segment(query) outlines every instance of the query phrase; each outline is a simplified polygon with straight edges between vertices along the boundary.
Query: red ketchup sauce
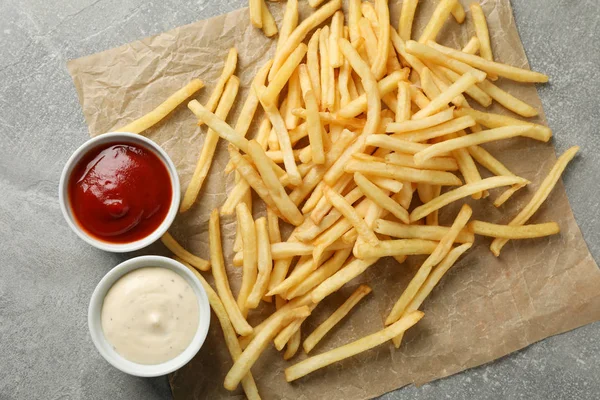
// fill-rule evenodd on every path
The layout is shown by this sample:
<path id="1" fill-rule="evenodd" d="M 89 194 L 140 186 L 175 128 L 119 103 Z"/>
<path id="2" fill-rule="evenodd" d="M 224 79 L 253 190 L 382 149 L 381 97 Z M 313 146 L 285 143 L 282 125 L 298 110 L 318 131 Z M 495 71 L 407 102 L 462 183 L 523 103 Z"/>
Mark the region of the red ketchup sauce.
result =
<path id="1" fill-rule="evenodd" d="M 169 210 L 172 199 L 172 186 L 167 168 L 157 155 L 143 147 L 133 143 L 110 143 L 93 148 L 78 162 L 70 176 L 68 189 L 71 208 L 76 221 L 82 229 L 95 238 L 109 243 L 128 243 L 144 238 L 153 232 L 164 220 Z"/>

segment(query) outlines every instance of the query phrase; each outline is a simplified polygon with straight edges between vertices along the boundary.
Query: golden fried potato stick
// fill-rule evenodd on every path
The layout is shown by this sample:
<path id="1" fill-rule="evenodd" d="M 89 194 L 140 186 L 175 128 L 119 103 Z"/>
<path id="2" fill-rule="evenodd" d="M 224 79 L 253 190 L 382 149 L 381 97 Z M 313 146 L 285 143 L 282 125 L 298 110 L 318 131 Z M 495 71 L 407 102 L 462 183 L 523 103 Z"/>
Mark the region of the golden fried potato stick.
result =
<path id="1" fill-rule="evenodd" d="M 377 15 L 377 19 L 379 23 L 379 33 L 378 40 L 377 55 L 371 67 L 375 79 L 379 80 L 386 74 L 386 66 L 388 58 L 390 45 L 390 18 L 388 4 L 388 0 L 375 0 L 375 6 Z"/>
<path id="2" fill-rule="evenodd" d="M 407 315 L 394 324 L 380 331 L 362 338 L 358 340 L 316 356 L 310 357 L 290 367 L 286 368 L 285 373 L 287 382 L 291 382 L 319 369 L 373 348 L 384 343 L 394 337 L 404 332 L 417 323 L 422 318 L 424 314 L 418 310 Z"/>
<path id="3" fill-rule="evenodd" d="M 257 241 L 255 224 L 250 211 L 245 203 L 239 203 L 236 208 L 237 223 L 239 224 L 242 233 L 243 253 L 244 251 L 243 264 L 242 283 L 238 294 L 237 303 L 242 315 L 246 316 L 250 308 L 247 300 L 255 284 L 257 276 Z"/>
<path id="4" fill-rule="evenodd" d="M 264 0 L 249 0 L 249 10 L 250 20 L 253 26 L 260 29 L 263 25 L 262 16 L 262 3 L 264 3 Z"/>
<path id="5" fill-rule="evenodd" d="M 423 129 L 414 131 L 399 133 L 397 133 L 392 137 L 404 140 L 415 142 L 425 142 L 431 139 L 437 138 L 451 134 L 473 126 L 476 124 L 475 120 L 469 116 L 460 117 L 450 120 L 438 125 Z"/>
<path id="6" fill-rule="evenodd" d="M 301 43 L 290 55 L 274 77 L 270 80 L 269 84 L 259 97 L 262 103 L 272 105 L 274 105 L 280 93 L 306 54 L 308 49 L 304 43 Z"/>
<path id="7" fill-rule="evenodd" d="M 205 108 L 210 112 L 214 112 L 219 102 L 219 100 L 223 92 L 225 86 L 230 77 L 233 75 L 237 66 L 238 56 L 238 51 L 234 48 L 230 48 L 227 58 L 224 65 L 223 70 L 215 87 L 212 92 L 210 97 L 206 104 Z M 198 123 L 200 125 L 204 122 L 200 117 Z M 260 4 L 259 2 L 258 8 L 258 12 L 261 13 Z M 263 0 L 259 0 L 260 2 L 265 1 Z"/>
<path id="8" fill-rule="evenodd" d="M 410 120 L 412 114 L 409 83 L 405 81 L 398 82 L 397 107 L 395 111 L 395 123 L 400 124 Z M 389 124 L 386 125 L 386 131 L 389 130 Z"/>
<path id="9" fill-rule="evenodd" d="M 204 182 L 209 172 L 219 139 L 219 135 L 213 130 L 209 129 L 205 137 L 205 140 L 197 164 L 190 182 L 182 199 L 180 207 L 180 212 L 186 212 L 192 207 L 196 200 Z M 232 107 L 238 92 L 240 80 L 234 75 L 232 75 L 226 85 L 216 110 L 215 115 L 225 121 Z"/>
<path id="10" fill-rule="evenodd" d="M 244 317 L 232 293 L 228 280 L 224 262 L 222 250 L 219 214 L 218 210 L 214 209 L 211 214 L 209 222 L 209 238 L 212 273 L 214 278 L 217 291 L 229 318 L 236 332 L 242 336 L 250 334 L 253 330 Z"/>
<path id="11" fill-rule="evenodd" d="M 421 43 L 425 43 L 429 40 L 435 40 L 438 34 L 447 20 L 452 11 L 457 4 L 457 0 L 441 0 L 438 4 L 433 13 L 429 21 L 421 35 L 418 41 Z"/>
<path id="12" fill-rule="evenodd" d="M 550 128 L 546 126 L 525 121 L 503 115 L 483 112 L 472 109 L 463 108 L 459 110 L 455 110 L 455 116 L 461 116 L 468 115 L 475 119 L 476 122 L 488 128 L 496 128 L 513 125 L 526 125 L 530 126 L 529 137 L 546 142 L 552 137 L 552 132 Z"/>
<path id="13" fill-rule="evenodd" d="M 329 42 L 328 41 L 329 49 L 329 57 L 331 66 L 335 68 L 340 68 L 343 63 L 343 58 L 341 53 L 339 49 L 339 45 L 338 43 L 339 39 L 343 37 L 344 15 L 342 11 L 338 10 L 332 17 L 330 33 Z"/>
<path id="14" fill-rule="evenodd" d="M 291 223 L 297 226 L 305 219 L 296 206 L 291 200 L 274 172 L 270 166 L 267 160 L 269 160 L 264 151 L 256 141 L 252 140 L 248 146 L 248 152 L 257 168 L 267 188 L 272 199 L 283 216 Z"/>
<path id="15" fill-rule="evenodd" d="M 511 226 L 520 226 L 525 224 L 544 202 L 556 184 L 568 164 L 575 156 L 579 149 L 579 146 L 573 146 L 561 155 L 553 167 L 529 202 L 508 225 Z M 508 241 L 508 239 L 500 238 L 495 238 L 491 245 L 490 249 L 495 256 L 499 256 L 501 249 Z"/>
<path id="16" fill-rule="evenodd" d="M 420 152 L 432 146 L 428 144 L 417 143 L 404 140 L 395 137 L 382 134 L 375 134 L 369 135 L 366 139 L 366 145 L 374 146 L 391 150 L 401 153 L 411 154 L 415 154 Z"/>
<path id="17" fill-rule="evenodd" d="M 422 164 L 418 166 L 414 163 L 414 158 L 411 154 L 406 154 L 393 152 L 385 156 L 385 161 L 388 163 L 401 166 L 419 169 L 426 169 L 442 171 L 455 171 L 459 169 L 456 159 L 453 157 L 437 157 L 429 159 Z"/>
<path id="18" fill-rule="evenodd" d="M 262 29 L 266 37 L 272 37 L 278 33 L 278 29 L 274 19 L 266 4 L 264 0 L 260 0 L 261 2 L 261 11 Z"/>
<path id="19" fill-rule="evenodd" d="M 374 257 L 378 258 L 388 256 L 395 256 L 416 255 L 431 254 L 435 249 L 438 243 L 437 241 L 432 241 L 420 239 L 400 239 L 398 240 L 381 240 L 377 246 L 373 246 L 367 243 L 356 243 L 354 250 L 354 255 L 359 259 L 367 260 Z"/>
<path id="20" fill-rule="evenodd" d="M 471 3 L 470 8 L 477 37 L 479 39 L 480 47 L 480 51 L 481 57 L 489 61 L 493 61 L 493 58 L 490 41 L 490 37 L 486 19 L 480 4 L 478 3 Z"/>
<path id="21" fill-rule="evenodd" d="M 287 343 L 287 346 L 285 351 L 283 357 L 284 360 L 288 360 L 292 358 L 297 352 L 300 346 L 301 340 L 301 329 L 299 328 L 295 331 L 293 335 Z"/>
<path id="22" fill-rule="evenodd" d="M 422 239 L 436 241 L 440 241 L 450 228 L 443 226 L 419 225 L 408 225 L 392 221 L 381 219 L 375 221 L 373 229 L 377 233 L 403 239 Z M 456 237 L 456 243 L 474 243 L 474 233 L 464 228 Z"/>
<path id="23" fill-rule="evenodd" d="M 257 250 L 258 254 L 257 258 L 258 274 L 253 288 L 246 302 L 249 308 L 256 308 L 267 291 L 268 285 L 270 281 L 270 277 L 273 266 L 273 260 L 271 256 L 271 245 L 269 239 L 269 234 L 267 226 L 267 221 L 265 217 L 261 217 L 255 221 L 257 244 Z"/>
<path id="24" fill-rule="evenodd" d="M 374 32 L 371 24 L 367 18 L 363 17 L 359 22 L 359 28 L 361 35 L 365 42 L 365 44 L 363 47 L 366 51 L 369 64 L 373 65 L 377 56 L 377 49 L 378 45 L 377 38 Z"/>
<path id="25" fill-rule="evenodd" d="M 331 0 L 301 22 L 295 30 L 290 35 L 284 44 L 278 51 L 274 60 L 274 63 L 269 74 L 269 80 L 272 80 L 283 64 L 291 54 L 302 42 L 307 34 L 315 28 L 322 24 L 325 20 L 332 16 L 337 10 L 341 8 L 342 2 L 341 0 Z"/>
<path id="26" fill-rule="evenodd" d="M 382 208 L 388 211 L 397 218 L 403 222 L 408 224 L 410 222 L 408 211 L 401 206 L 395 201 L 386 195 L 385 192 L 378 187 L 363 175 L 358 172 L 354 174 L 354 180 L 365 196 Z"/>
<path id="27" fill-rule="evenodd" d="M 307 337 L 303 343 L 303 350 L 308 354 L 321 340 L 325 335 L 351 311 L 353 307 L 359 303 L 364 297 L 373 290 L 367 285 L 360 285 L 341 306 L 337 309 Z"/>
<path id="28" fill-rule="evenodd" d="M 407 41 L 411 39 L 412 28 L 414 17 L 418 3 L 418 0 L 403 0 L 401 12 L 398 25 L 399 35 L 402 39 L 402 40 Z"/>
<path id="29" fill-rule="evenodd" d="M 447 140 L 443 142 L 437 143 L 422 151 L 414 155 L 415 164 L 419 165 L 424 161 L 434 156 L 438 156 L 445 153 L 459 149 L 467 148 L 471 146 L 498 140 L 510 138 L 518 136 L 527 136 L 526 133 L 531 129 L 526 125 L 516 125 L 497 128 Z"/>
<path id="30" fill-rule="evenodd" d="M 321 104 L 321 78 L 319 54 L 319 41 L 321 29 L 319 28 L 312 35 L 308 43 L 306 59 L 306 64 L 313 92 L 319 105 Z"/>
<path id="31" fill-rule="evenodd" d="M 435 198 L 431 201 L 416 208 L 411 212 L 410 217 L 412 223 L 424 217 L 432 212 L 441 208 L 457 200 L 471 195 L 478 192 L 491 189 L 502 186 L 508 186 L 518 184 L 527 184 L 530 182 L 525 179 L 514 176 L 499 176 L 495 177 L 487 178 L 474 183 L 464 185 L 456 189 L 447 192 Z"/>
<path id="32" fill-rule="evenodd" d="M 451 12 L 454 18 L 459 24 L 463 23 L 466 17 L 465 11 L 460 2 L 457 1 L 456 5 L 454 7 Z"/>
<path id="33" fill-rule="evenodd" d="M 297 67 L 294 73 L 290 77 L 288 84 L 287 103 L 287 108 L 284 117 L 285 124 L 287 129 L 291 130 L 295 129 L 298 125 L 299 121 L 299 117 L 294 114 L 292 111 L 302 106 L 302 93 L 300 83 L 299 74 L 299 70 Z"/>
<path id="34" fill-rule="evenodd" d="M 349 173 L 355 173 L 357 172 L 365 174 L 390 178 L 405 182 L 419 182 L 449 186 L 454 186 L 462 184 L 461 180 L 455 175 L 449 172 L 442 171 L 418 169 L 378 162 L 369 162 L 352 160 L 346 164 L 345 171 Z"/>
<path id="35" fill-rule="evenodd" d="M 161 238 L 162 243 L 174 254 L 178 257 L 184 260 L 196 268 L 201 271 L 210 271 L 210 262 L 199 257 L 194 255 L 183 248 L 172 236 L 169 232 L 166 232 Z"/>
<path id="36" fill-rule="evenodd" d="M 512 66 L 505 64 L 487 60 L 478 56 L 464 53 L 459 50 L 452 49 L 438 44 L 432 41 L 427 41 L 427 45 L 455 59 L 487 73 L 495 75 L 519 82 L 540 83 L 544 83 L 548 81 L 548 76 L 541 73 Z"/>
<path id="37" fill-rule="evenodd" d="M 473 36 L 469 41 L 463 48 L 461 51 L 470 54 L 477 54 L 477 53 L 480 49 L 480 42 L 477 36 Z"/>
<path id="38" fill-rule="evenodd" d="M 268 344 L 279 332 L 283 328 L 292 321 L 298 318 L 302 318 L 310 314 L 309 308 L 305 306 L 293 309 L 288 309 L 284 312 L 280 313 L 277 317 L 273 319 L 258 333 L 254 337 L 254 338 L 236 361 L 225 377 L 224 385 L 227 390 L 235 390 L 243 377 L 248 374 L 252 366 L 257 360 L 266 348 Z"/>
<path id="39" fill-rule="evenodd" d="M 364 259 L 349 259 L 344 266 L 331 276 L 318 285 L 315 289 L 308 293 L 313 303 L 318 303 L 326 297 L 339 289 L 344 285 L 361 274 L 372 265 L 376 263 L 379 258 L 375 257 L 376 258 Z"/>
<path id="40" fill-rule="evenodd" d="M 560 226 L 555 222 L 551 222 L 538 224 L 515 226 L 495 224 L 477 220 L 469 223 L 468 228 L 474 233 L 479 235 L 507 239 L 524 239 L 548 236 L 560 233 Z"/>
<path id="41" fill-rule="evenodd" d="M 436 248 L 421 266 L 409 283 L 393 307 L 385 321 L 385 325 L 389 325 L 397 321 L 403 314 L 407 306 L 414 297 L 434 267 L 440 263 L 449 253 L 456 238 L 460 231 L 464 229 L 472 214 L 472 209 L 466 204 L 464 204 L 455 219 L 451 227 L 442 238 Z"/>
<path id="42" fill-rule="evenodd" d="M 204 87 L 204 83 L 199 79 L 192 79 L 188 84 L 174 93 L 152 111 L 140 118 L 124 126 L 114 130 L 116 132 L 126 132 L 139 134 L 162 120 L 179 105 L 203 87 Z"/>
<path id="43" fill-rule="evenodd" d="M 276 51 L 277 53 L 285 43 L 290 35 L 297 26 L 299 17 L 298 10 L 298 0 L 287 0 L 286 5 L 277 43 Z"/>
<path id="44" fill-rule="evenodd" d="M 319 109 L 316 98 L 312 89 L 310 86 L 310 79 L 306 65 L 302 64 L 299 68 L 299 72 L 301 76 L 300 81 L 303 96 L 306 108 L 306 122 L 310 145 L 311 159 L 316 164 L 324 164 L 325 160 L 325 156 L 323 142 L 323 137 Z"/>
<path id="45" fill-rule="evenodd" d="M 334 97 L 335 77 L 333 68 L 331 66 L 329 58 L 329 26 L 325 25 L 321 30 L 319 40 L 320 69 L 321 89 L 321 109 L 330 109 L 333 107 L 335 98 Z"/>
<path id="46" fill-rule="evenodd" d="M 176 258 L 176 260 L 180 262 L 188 268 L 196 277 L 200 282 L 205 290 L 211 307 L 218 319 L 222 329 L 226 345 L 234 362 L 239 358 L 242 353 L 242 349 L 239 342 L 235 331 L 232 325 L 223 303 L 217 294 L 200 273 L 193 268 L 190 264 L 183 260 Z M 242 378 L 241 383 L 248 400 L 260 400 L 260 396 L 253 377 L 249 370 L 246 375 Z"/>

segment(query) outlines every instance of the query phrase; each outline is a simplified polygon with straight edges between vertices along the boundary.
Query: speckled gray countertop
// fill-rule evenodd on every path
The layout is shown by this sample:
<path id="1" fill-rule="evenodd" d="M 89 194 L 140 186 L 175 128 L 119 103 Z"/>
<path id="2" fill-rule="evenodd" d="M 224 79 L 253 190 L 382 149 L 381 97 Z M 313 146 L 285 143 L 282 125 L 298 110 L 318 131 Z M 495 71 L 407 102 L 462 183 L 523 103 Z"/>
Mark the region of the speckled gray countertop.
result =
<path id="1" fill-rule="evenodd" d="M 73 150 L 87 138 L 87 131 L 73 85 L 65 67 L 67 60 L 90 54 L 201 19 L 228 12 L 245 5 L 244 0 L 163 0 L 151 2 L 143 0 L 0 0 L 0 399 L 165 399 L 171 396 L 166 378 L 144 379 L 127 376 L 113 368 L 100 357 L 90 340 L 87 329 L 87 304 L 95 286 L 104 273 L 126 257 L 96 250 L 77 238 L 63 220 L 57 201 L 57 181 L 64 163 Z M 566 174 L 566 188 L 577 220 L 594 257 L 600 262 L 600 231 L 598 189 L 600 170 L 599 112 L 597 105 L 600 94 L 600 3 L 596 0 L 512 0 L 517 23 L 532 68 L 550 74 L 551 83 L 538 88 L 549 123 L 555 133 L 555 144 L 559 153 L 575 143 L 583 146 L 581 154 Z M 492 363 L 418 388 L 408 387 L 381 397 L 386 400 L 407 399 L 598 399 L 600 394 L 600 322 L 543 341 Z"/>

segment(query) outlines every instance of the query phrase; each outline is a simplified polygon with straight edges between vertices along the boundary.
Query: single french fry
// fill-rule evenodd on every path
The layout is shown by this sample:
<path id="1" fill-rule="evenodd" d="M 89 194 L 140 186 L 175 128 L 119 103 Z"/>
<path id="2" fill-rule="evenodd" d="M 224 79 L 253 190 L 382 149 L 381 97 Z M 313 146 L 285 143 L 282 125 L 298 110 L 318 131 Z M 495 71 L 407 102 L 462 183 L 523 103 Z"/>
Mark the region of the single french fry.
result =
<path id="1" fill-rule="evenodd" d="M 304 351 L 308 354 L 334 326 L 342 320 L 364 297 L 372 291 L 370 287 L 366 285 L 360 285 L 341 306 L 337 309 L 320 325 L 304 340 L 303 345 Z"/>
<path id="2" fill-rule="evenodd" d="M 459 169 L 455 158 L 451 157 L 438 157 L 429 159 L 422 164 L 418 166 L 414 163 L 414 159 L 412 155 L 408 154 L 396 153 L 395 152 L 385 156 L 385 161 L 391 164 L 407 167 L 419 169 L 446 171 L 455 171 Z"/>
<path id="3" fill-rule="evenodd" d="M 307 129 L 309 138 L 311 155 L 312 161 L 316 164 L 325 164 L 325 155 L 323 143 L 323 137 L 318 105 L 316 99 L 312 90 L 309 90 L 304 93 L 304 100 L 306 107 L 307 116 L 306 117 Z"/>
<path id="4" fill-rule="evenodd" d="M 520 226 L 525 224 L 544 202 L 556 184 L 568 164 L 575 156 L 579 149 L 577 145 L 567 150 L 560 156 L 555 164 L 527 205 L 519 212 L 515 218 L 509 222 L 508 226 Z M 490 249 L 495 256 L 499 256 L 502 247 L 507 243 L 509 239 L 497 238 L 491 244 Z"/>
<path id="5" fill-rule="evenodd" d="M 210 270 L 210 262 L 192 254 L 182 247 L 172 236 L 169 232 L 166 232 L 161 238 L 162 243 L 174 254 L 178 257 L 182 259 L 190 264 L 195 268 L 201 271 L 206 271 Z"/>
<path id="6" fill-rule="evenodd" d="M 419 311 L 413 311 L 394 324 L 380 331 L 353 342 L 319 355 L 308 358 L 290 367 L 286 368 L 285 373 L 287 382 L 291 382 L 319 369 L 339 361 L 368 350 L 384 343 L 392 338 L 401 334 L 413 326 L 425 315 Z"/>
<path id="7" fill-rule="evenodd" d="M 258 98 L 253 90 L 250 90 L 241 111 L 235 126 L 234 129 L 238 134 L 244 137 L 246 136 L 251 123 L 253 119 L 259 102 Z M 268 60 L 259 70 L 253 80 L 253 84 L 264 85 L 268 73 L 272 64 L 272 60 Z"/>
<path id="8" fill-rule="evenodd" d="M 493 61 L 493 58 L 490 41 L 490 37 L 486 19 L 480 4 L 478 3 L 470 3 L 470 9 L 474 24 L 477 37 L 480 43 L 480 51 L 481 57 L 489 61 Z"/>
<path id="9" fill-rule="evenodd" d="M 443 142 L 437 143 L 422 151 L 414 155 L 415 164 L 419 165 L 424 161 L 432 157 L 441 155 L 441 154 L 460 149 L 493 141 L 510 138 L 518 136 L 525 136 L 524 134 L 530 130 L 529 126 L 525 125 L 517 125 L 493 129 L 475 133 L 465 136 L 447 140 Z"/>
<path id="10" fill-rule="evenodd" d="M 451 12 L 454 18 L 459 24 L 463 23 L 466 17 L 466 15 L 465 11 L 460 2 L 457 1 L 455 6 L 454 7 Z"/>
<path id="11" fill-rule="evenodd" d="M 281 67 L 294 50 L 301 44 L 307 34 L 315 28 L 323 23 L 327 19 L 333 15 L 337 10 L 341 8 L 342 2 L 341 0 L 331 0 L 301 22 L 298 26 L 290 35 L 283 46 L 278 51 L 271 70 L 269 74 L 269 80 L 272 80 Z"/>
<path id="12" fill-rule="evenodd" d="M 409 223 L 409 215 L 407 210 L 403 208 L 399 204 L 389 197 L 379 188 L 371 182 L 363 175 L 359 173 L 354 173 L 354 180 L 365 196 L 378 205 L 389 212 L 404 223 Z"/>
<path id="13" fill-rule="evenodd" d="M 262 3 L 264 3 L 264 0 L 249 0 L 249 8 L 250 20 L 252 24 L 255 28 L 262 28 L 263 24 L 262 19 Z"/>
<path id="14" fill-rule="evenodd" d="M 552 132 L 550 128 L 546 126 L 525 121 L 503 115 L 483 112 L 472 109 L 466 109 L 456 110 L 455 113 L 458 116 L 468 115 L 475 119 L 476 122 L 488 128 L 496 128 L 514 125 L 527 125 L 531 128 L 528 133 L 530 138 L 546 142 L 552 137 Z"/>
<path id="15" fill-rule="evenodd" d="M 298 126 L 299 122 L 299 118 L 292 112 L 297 108 L 302 106 L 302 93 L 300 85 L 299 72 L 298 67 L 290 77 L 288 84 L 287 103 L 287 108 L 285 113 L 284 118 L 285 123 L 288 130 L 293 130 Z"/>
<path id="16" fill-rule="evenodd" d="M 278 29 L 274 19 L 266 4 L 264 0 L 261 0 L 261 11 L 262 29 L 266 37 L 272 37 L 278 33 Z"/>
<path id="17" fill-rule="evenodd" d="M 357 243 L 354 249 L 354 255 L 359 259 L 370 259 L 375 257 L 414 255 L 431 254 L 435 249 L 438 243 L 437 241 L 432 241 L 420 239 L 400 239 L 396 240 L 381 240 L 377 246 L 373 246 L 367 243 Z"/>
<path id="18" fill-rule="evenodd" d="M 365 41 L 364 47 L 366 51 L 368 59 L 370 65 L 373 65 L 377 56 L 377 49 L 378 45 L 377 38 L 374 32 L 371 24 L 367 18 L 363 17 L 359 22 L 359 29 L 362 37 Z"/>
<path id="19" fill-rule="evenodd" d="M 218 104 L 224 89 L 227 82 L 234 73 L 237 66 L 238 54 L 237 50 L 234 48 L 230 49 L 221 74 L 210 97 L 205 106 L 208 111 L 214 112 Z M 260 17 L 261 9 L 260 1 L 261 2 L 265 0 L 259 0 L 258 7 L 258 12 Z M 200 125 L 205 121 L 201 118 L 199 118 L 198 124 Z"/>
<path id="20" fill-rule="evenodd" d="M 507 239 L 522 239 L 535 238 L 553 235 L 560 233 L 560 228 L 558 224 L 554 222 L 543 223 L 539 224 L 515 226 L 495 224 L 476 220 L 470 222 L 468 226 L 472 232 L 479 235 Z"/>
<path id="21" fill-rule="evenodd" d="M 217 145 L 219 136 L 214 130 L 209 129 L 206 135 L 204 143 L 194 172 L 190 182 L 182 199 L 180 207 L 180 212 L 186 212 L 192 207 L 196 200 L 204 182 L 209 172 Z M 230 111 L 239 89 L 239 78 L 232 74 L 226 85 L 215 114 L 220 119 L 225 120 Z"/>
<path id="22" fill-rule="evenodd" d="M 341 269 L 325 280 L 309 293 L 313 303 L 318 303 L 326 297 L 337 290 L 350 281 L 362 273 L 376 262 L 380 258 L 371 258 L 369 259 L 350 259 Z"/>
<path id="23" fill-rule="evenodd" d="M 246 304 L 248 308 L 256 308 L 267 291 L 273 264 L 271 256 L 271 245 L 269 241 L 269 235 L 266 218 L 262 217 L 255 221 L 257 244 L 257 260 L 258 274 L 252 290 L 247 299 Z M 244 258 L 246 257 L 244 252 Z"/>
<path id="24" fill-rule="evenodd" d="M 250 309 L 247 300 L 255 284 L 257 275 L 257 243 L 255 223 L 253 219 L 250 211 L 245 203 L 239 203 L 236 208 L 237 222 L 240 226 L 242 234 L 243 250 L 244 255 L 243 260 L 243 264 L 242 283 L 238 294 L 237 303 L 242 315 L 245 317 Z"/>
<path id="25" fill-rule="evenodd" d="M 457 200 L 473 194 L 479 192 L 502 186 L 508 186 L 516 184 L 527 184 L 530 182 L 525 179 L 514 176 L 499 176 L 495 177 L 487 178 L 474 183 L 464 185 L 456 189 L 447 192 L 435 198 L 431 201 L 416 208 L 411 212 L 410 217 L 412 223 L 424 217 L 432 212 L 441 208 Z"/>
<path id="26" fill-rule="evenodd" d="M 414 297 L 434 267 L 440 263 L 449 253 L 456 238 L 460 231 L 464 229 L 472 214 L 472 209 L 466 204 L 464 204 L 458 214 L 455 220 L 450 228 L 441 239 L 436 248 L 431 254 L 423 263 L 417 272 L 395 304 L 386 319 L 385 324 L 389 325 L 397 321 L 402 316 L 405 311 L 407 306 Z"/>
<path id="27" fill-rule="evenodd" d="M 163 119 L 179 105 L 199 90 L 204 87 L 204 83 L 199 79 L 192 79 L 189 83 L 174 93 L 158 106 L 154 109 L 142 117 L 124 126 L 114 130 L 116 132 L 140 133 L 155 125 Z"/>
<path id="28" fill-rule="evenodd" d="M 239 342 L 235 331 L 232 325 L 224 305 L 217 294 L 199 272 L 194 269 L 191 265 L 182 259 L 177 260 L 186 266 L 195 275 L 202 285 L 207 295 L 209 303 L 221 326 L 226 345 L 234 363 L 239 358 L 242 353 L 242 349 Z M 246 375 L 242 378 L 241 383 L 248 400 L 260 400 L 260 396 L 253 377 L 249 370 Z"/>
<path id="29" fill-rule="evenodd" d="M 298 7 L 298 0 L 288 0 L 286 4 L 278 40 L 276 50 L 277 53 L 285 43 L 293 31 L 297 27 L 299 18 Z"/>
<path id="30" fill-rule="evenodd" d="M 361 0 L 348 0 L 348 17 L 349 39 L 353 45 L 359 41 L 360 37 L 359 26 L 358 26 L 360 19 L 362 15 L 361 8 Z"/>
<path id="31" fill-rule="evenodd" d="M 342 11 L 338 10 L 332 17 L 330 33 L 329 42 L 329 56 L 330 62 L 332 67 L 336 68 L 340 68 L 343 62 L 343 58 L 341 52 L 340 52 L 338 43 L 339 39 L 343 37 L 344 15 Z"/>
<path id="32" fill-rule="evenodd" d="M 449 121 L 454 118 L 454 108 L 452 107 L 425 118 L 417 120 L 407 120 L 392 122 L 387 124 L 386 129 L 387 132 L 403 133 L 421 130 L 436 126 Z"/>
<path id="33" fill-rule="evenodd" d="M 300 346 L 301 342 L 301 329 L 299 328 L 295 331 L 293 335 L 287 343 L 286 349 L 283 356 L 284 360 L 288 360 L 292 358 L 297 352 Z"/>
<path id="34" fill-rule="evenodd" d="M 468 72 L 455 82 L 446 90 L 434 99 L 424 108 L 412 116 L 412 119 L 422 119 L 442 110 L 442 108 L 447 106 L 455 97 L 463 93 L 477 82 L 477 78 L 475 76 Z"/>
<path id="35" fill-rule="evenodd" d="M 403 0 L 401 12 L 398 25 L 399 35 L 402 39 L 402 40 L 407 41 L 411 39 L 412 28 L 414 17 L 418 3 L 418 0 Z"/>
<path id="36" fill-rule="evenodd" d="M 477 53 L 480 49 L 480 41 L 477 36 L 473 36 L 469 41 L 463 48 L 461 51 L 470 54 L 477 54 Z"/>
<path id="37" fill-rule="evenodd" d="M 425 142 L 431 139 L 437 138 L 451 134 L 473 126 L 476 124 L 475 120 L 469 116 L 456 118 L 432 127 L 419 130 L 394 134 L 393 137 L 398 139 L 416 142 Z"/>
<path id="38" fill-rule="evenodd" d="M 438 44 L 432 41 L 428 41 L 427 45 L 455 59 L 487 73 L 519 82 L 540 83 L 544 83 L 548 81 L 548 76 L 538 72 L 527 70 L 501 63 L 490 61 L 478 56 L 464 53 L 459 50 L 452 49 Z"/>
<path id="39" fill-rule="evenodd" d="M 261 101 L 266 104 L 274 104 L 278 95 L 279 95 L 285 85 L 306 54 L 308 49 L 304 43 L 301 43 L 290 55 L 274 77 L 270 81 L 268 85 L 260 97 Z"/>
<path id="40" fill-rule="evenodd" d="M 429 21 L 419 39 L 419 43 L 425 43 L 429 40 L 435 40 L 438 34 L 447 20 L 456 4 L 457 4 L 457 0 L 441 0 L 438 4 L 431 17 Z"/>
<path id="41" fill-rule="evenodd" d="M 412 112 L 411 107 L 410 91 L 409 87 L 409 83 L 405 81 L 398 82 L 397 107 L 395 113 L 395 123 L 400 124 L 410 120 Z M 389 124 L 386 125 L 386 131 L 390 130 L 389 129 Z"/>
<path id="42" fill-rule="evenodd" d="M 374 225 L 374 231 L 377 233 L 391 236 L 402 239 L 420 239 L 436 241 L 440 241 L 448 231 L 450 228 L 442 226 L 414 225 L 408 225 L 382 219 L 378 219 Z M 456 238 L 456 243 L 474 243 L 474 233 L 466 229 L 459 232 Z"/>
<path id="43" fill-rule="evenodd" d="M 365 174 L 385 177 L 408 182 L 421 182 L 449 186 L 461 185 L 462 183 L 460 179 L 452 173 L 444 171 L 428 170 L 424 170 L 377 162 L 369 162 L 352 160 L 346 164 L 345 171 L 349 173 L 354 173 L 359 172 Z"/>
<path id="44" fill-rule="evenodd" d="M 321 29 L 317 29 L 313 34 L 309 40 L 306 58 L 307 59 L 306 64 L 313 92 L 319 105 L 321 104 L 321 78 L 319 52 L 320 52 L 319 45 L 319 41 Z"/>
<path id="45" fill-rule="evenodd" d="M 268 323 L 260 332 L 256 334 L 252 340 L 226 375 L 224 383 L 225 388 L 229 390 L 235 390 L 241 380 L 250 370 L 252 366 L 260 356 L 267 346 L 270 341 L 278 334 L 280 330 L 292 321 L 298 318 L 303 318 L 310 314 L 309 308 L 305 306 L 294 309 L 287 309 L 283 312 L 279 314 Z"/>
<path id="46" fill-rule="evenodd" d="M 380 188 L 387 190 L 393 193 L 397 193 L 401 191 L 404 185 L 403 183 L 397 180 L 389 178 L 378 176 L 372 176 L 366 175 L 367 178 L 374 184 Z"/>
<path id="47" fill-rule="evenodd" d="M 222 250 L 219 214 L 218 210 L 214 209 L 211 214 L 209 224 L 209 237 L 212 272 L 214 278 L 217 291 L 233 327 L 238 334 L 243 336 L 251 333 L 253 329 L 245 319 L 231 291 L 226 273 Z"/>
<path id="48" fill-rule="evenodd" d="M 388 4 L 388 0 L 375 0 L 375 5 L 379 29 L 377 55 L 371 67 L 375 79 L 379 80 L 386 74 L 386 65 L 389 53 L 390 41 L 390 18 Z"/>

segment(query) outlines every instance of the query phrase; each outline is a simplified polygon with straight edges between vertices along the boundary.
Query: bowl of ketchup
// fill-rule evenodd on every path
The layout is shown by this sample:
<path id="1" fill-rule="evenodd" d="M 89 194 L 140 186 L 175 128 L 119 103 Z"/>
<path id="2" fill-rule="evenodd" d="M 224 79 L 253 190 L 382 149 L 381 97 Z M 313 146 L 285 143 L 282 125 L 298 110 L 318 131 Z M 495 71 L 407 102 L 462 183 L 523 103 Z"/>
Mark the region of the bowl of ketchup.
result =
<path id="1" fill-rule="evenodd" d="M 63 170 L 59 185 L 59 199 L 64 217 L 75 233 L 88 243 L 102 250 L 114 252 L 127 252 L 141 249 L 156 241 L 166 232 L 176 216 L 180 200 L 180 187 L 176 168 L 164 150 L 151 140 L 143 136 L 129 133 L 114 132 L 101 135 L 89 140 L 77 149 L 67 162 Z"/>

